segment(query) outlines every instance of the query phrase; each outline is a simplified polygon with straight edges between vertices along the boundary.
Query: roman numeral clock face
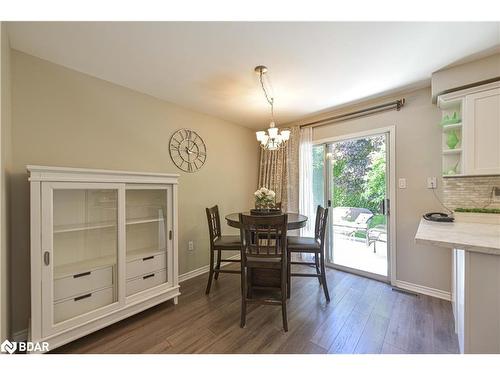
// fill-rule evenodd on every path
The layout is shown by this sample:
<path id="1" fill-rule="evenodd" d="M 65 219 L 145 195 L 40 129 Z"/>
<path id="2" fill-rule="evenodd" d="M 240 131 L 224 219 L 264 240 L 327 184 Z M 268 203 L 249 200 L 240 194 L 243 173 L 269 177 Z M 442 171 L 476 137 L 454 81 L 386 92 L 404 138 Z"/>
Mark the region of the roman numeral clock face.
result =
<path id="1" fill-rule="evenodd" d="M 192 173 L 200 169 L 205 163 L 207 156 L 206 146 L 202 138 L 194 131 L 187 129 L 180 129 L 173 134 L 170 140 L 169 149 L 170 155 L 172 160 L 177 167 L 183 171 Z"/>

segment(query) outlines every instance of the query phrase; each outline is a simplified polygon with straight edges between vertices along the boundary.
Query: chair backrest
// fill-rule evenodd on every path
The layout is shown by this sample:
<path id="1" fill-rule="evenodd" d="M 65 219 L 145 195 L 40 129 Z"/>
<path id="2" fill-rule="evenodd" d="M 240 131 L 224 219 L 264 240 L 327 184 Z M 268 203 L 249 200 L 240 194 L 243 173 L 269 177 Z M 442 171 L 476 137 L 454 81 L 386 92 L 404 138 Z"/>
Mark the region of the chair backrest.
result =
<path id="1" fill-rule="evenodd" d="M 239 220 L 241 224 L 240 229 L 240 234 L 242 246 L 241 249 L 242 261 L 246 256 L 259 257 L 280 257 L 286 254 L 287 242 L 287 232 L 288 216 L 287 214 L 267 216 L 257 216 L 245 215 L 240 213 Z"/>
<path id="2" fill-rule="evenodd" d="M 210 240 L 211 247 L 213 245 L 214 241 L 220 237 L 221 235 L 221 229 L 219 212 L 218 207 L 216 204 L 215 206 L 214 206 L 210 208 L 206 208 L 206 212 L 209 230 Z"/>
<path id="3" fill-rule="evenodd" d="M 318 205 L 316 214 L 315 231 L 315 239 L 319 241 L 322 246 L 324 245 L 325 234 L 326 232 L 326 227 L 328 220 L 328 208 L 324 208 L 320 205 Z"/>

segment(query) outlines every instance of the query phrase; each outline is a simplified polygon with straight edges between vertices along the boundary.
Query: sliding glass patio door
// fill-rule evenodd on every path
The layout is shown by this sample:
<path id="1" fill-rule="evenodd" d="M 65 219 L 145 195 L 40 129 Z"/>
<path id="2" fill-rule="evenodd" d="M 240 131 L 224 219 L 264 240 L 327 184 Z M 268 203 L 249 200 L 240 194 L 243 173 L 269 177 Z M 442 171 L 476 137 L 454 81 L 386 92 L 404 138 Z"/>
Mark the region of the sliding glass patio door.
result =
<path id="1" fill-rule="evenodd" d="M 313 185 L 314 203 L 330 206 L 328 231 L 327 252 L 328 264 L 337 268 L 383 280 L 387 280 L 390 274 L 390 224 L 389 216 L 391 183 L 389 169 L 389 146 L 390 141 L 389 132 L 369 133 L 362 136 L 347 136 L 313 146 Z"/>

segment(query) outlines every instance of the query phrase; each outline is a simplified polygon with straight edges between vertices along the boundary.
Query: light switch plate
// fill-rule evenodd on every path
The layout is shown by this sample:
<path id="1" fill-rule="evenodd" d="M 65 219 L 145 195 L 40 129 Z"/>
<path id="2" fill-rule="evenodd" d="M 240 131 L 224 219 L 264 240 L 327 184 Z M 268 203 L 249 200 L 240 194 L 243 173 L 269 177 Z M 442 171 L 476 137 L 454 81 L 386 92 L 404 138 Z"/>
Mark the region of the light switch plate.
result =
<path id="1" fill-rule="evenodd" d="M 406 178 L 399 178 L 398 183 L 398 187 L 401 189 L 406 189 L 407 185 Z"/>
<path id="2" fill-rule="evenodd" d="M 437 187 L 437 181 L 436 177 L 427 177 L 427 188 L 430 189 L 436 189 Z"/>

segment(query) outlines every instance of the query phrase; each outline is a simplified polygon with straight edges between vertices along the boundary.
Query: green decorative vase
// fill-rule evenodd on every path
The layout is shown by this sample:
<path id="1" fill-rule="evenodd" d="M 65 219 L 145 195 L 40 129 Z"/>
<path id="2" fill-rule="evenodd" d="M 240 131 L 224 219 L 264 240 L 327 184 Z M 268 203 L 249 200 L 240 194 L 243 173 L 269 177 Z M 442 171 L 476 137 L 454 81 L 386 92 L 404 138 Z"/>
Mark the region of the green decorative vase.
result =
<path id="1" fill-rule="evenodd" d="M 461 122 L 461 120 L 457 112 L 453 112 L 453 115 L 445 115 L 442 119 L 440 123 L 441 126 L 456 124 Z"/>
<path id="2" fill-rule="evenodd" d="M 459 142 L 459 139 L 457 134 L 455 130 L 448 132 L 447 136 L 447 140 L 446 143 L 449 149 L 455 149 L 455 148 Z"/>
<path id="3" fill-rule="evenodd" d="M 457 168 L 458 168 L 459 161 L 458 160 L 454 167 L 449 169 L 446 173 L 448 175 L 456 175 L 458 172 Z"/>

